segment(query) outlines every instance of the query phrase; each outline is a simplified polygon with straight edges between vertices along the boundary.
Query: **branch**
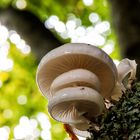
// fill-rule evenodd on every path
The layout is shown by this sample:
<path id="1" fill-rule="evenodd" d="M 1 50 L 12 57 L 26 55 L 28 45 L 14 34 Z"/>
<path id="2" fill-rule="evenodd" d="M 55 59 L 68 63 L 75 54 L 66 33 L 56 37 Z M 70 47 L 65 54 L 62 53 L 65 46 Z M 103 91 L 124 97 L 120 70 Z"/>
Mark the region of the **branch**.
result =
<path id="1" fill-rule="evenodd" d="M 127 90 L 125 94 L 123 94 L 123 95 L 117 104 L 110 108 L 109 111 L 104 114 L 97 119 L 98 124 L 100 124 L 100 129 L 98 132 L 92 131 L 94 130 L 89 130 L 91 134 L 91 138 L 87 138 L 87 140 L 128 140 L 140 139 L 140 98 L 140 83 L 134 83 L 131 90 Z"/>

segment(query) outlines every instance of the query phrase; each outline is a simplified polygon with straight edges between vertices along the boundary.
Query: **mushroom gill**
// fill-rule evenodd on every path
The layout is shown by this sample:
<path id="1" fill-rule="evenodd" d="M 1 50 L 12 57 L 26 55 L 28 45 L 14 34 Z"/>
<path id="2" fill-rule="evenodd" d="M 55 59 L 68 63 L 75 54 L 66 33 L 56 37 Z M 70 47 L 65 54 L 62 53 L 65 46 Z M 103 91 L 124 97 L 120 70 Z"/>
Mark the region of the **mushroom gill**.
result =
<path id="1" fill-rule="evenodd" d="M 78 135 L 85 136 L 85 137 L 89 136 L 87 129 L 89 128 L 89 124 L 90 120 L 102 114 L 105 108 L 104 98 L 109 98 L 116 84 L 118 75 L 116 67 L 112 60 L 105 52 L 98 48 L 94 46 L 86 44 L 78 43 L 70 43 L 59 47 L 53 50 L 44 56 L 40 63 L 38 67 L 37 76 L 37 82 L 40 89 L 44 96 L 48 98 L 49 102 L 48 106 L 48 110 L 52 118 L 65 124 L 69 124 L 74 132 Z"/>

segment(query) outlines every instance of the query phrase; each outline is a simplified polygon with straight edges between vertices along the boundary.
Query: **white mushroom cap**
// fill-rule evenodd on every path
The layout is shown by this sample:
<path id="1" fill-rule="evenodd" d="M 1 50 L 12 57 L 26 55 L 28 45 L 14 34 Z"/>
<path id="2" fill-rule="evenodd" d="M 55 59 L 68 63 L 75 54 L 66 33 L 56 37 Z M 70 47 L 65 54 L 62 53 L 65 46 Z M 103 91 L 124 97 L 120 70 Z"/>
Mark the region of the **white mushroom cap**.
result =
<path id="1" fill-rule="evenodd" d="M 90 87 L 98 91 L 100 91 L 100 82 L 97 76 L 93 73 L 87 70 L 81 69 L 74 69 L 76 70 L 71 70 L 62 74 L 54 79 L 54 80 L 51 85 L 50 89 L 52 96 L 56 93 L 55 92 L 61 89 L 68 87 L 79 86 L 83 86 Z"/>
<path id="2" fill-rule="evenodd" d="M 64 73 L 74 69 L 86 69 L 92 72 L 98 77 L 101 84 L 101 93 L 103 97 L 109 97 L 113 89 L 116 82 L 117 76 L 117 71 L 115 66 L 112 60 L 105 52 L 98 48 L 94 46 L 80 43 L 70 43 L 62 46 L 53 50 L 50 52 L 45 56 L 44 56 L 39 65 L 37 73 L 37 79 L 38 85 L 43 94 L 44 94 L 47 98 L 49 93 L 50 87 L 55 78 Z"/>
<path id="3" fill-rule="evenodd" d="M 123 83 L 125 87 L 129 87 L 130 85 L 129 84 L 129 80 L 133 81 L 134 80 L 136 79 L 136 69 L 137 65 L 135 61 L 136 60 L 130 60 L 126 58 L 124 59 L 120 62 L 120 63 L 117 68 L 118 72 L 119 83 L 120 82 L 122 82 Z"/>
<path id="4" fill-rule="evenodd" d="M 126 89 L 130 89 L 131 87 L 132 82 L 136 79 L 136 71 L 137 65 L 135 61 L 136 60 L 130 60 L 126 58 L 122 60 L 117 67 L 118 73 L 118 80 L 115 87 L 113 93 L 112 91 L 112 96 L 111 98 L 115 100 L 120 100 L 118 99 L 122 96 L 123 92 L 125 92 Z"/>
<path id="5" fill-rule="evenodd" d="M 49 101 L 48 110 L 51 116 L 56 120 L 64 123 L 73 124 L 79 124 L 84 122 L 86 126 L 87 121 L 86 123 L 84 116 L 85 114 L 86 118 L 90 119 L 97 116 L 103 112 L 105 108 L 104 101 L 101 95 L 95 90 L 91 88 L 85 87 L 68 87 L 70 88 L 65 88 L 61 90 L 58 91 L 55 96 L 52 97 Z M 81 126 L 81 130 L 83 130 L 83 129 Z"/>

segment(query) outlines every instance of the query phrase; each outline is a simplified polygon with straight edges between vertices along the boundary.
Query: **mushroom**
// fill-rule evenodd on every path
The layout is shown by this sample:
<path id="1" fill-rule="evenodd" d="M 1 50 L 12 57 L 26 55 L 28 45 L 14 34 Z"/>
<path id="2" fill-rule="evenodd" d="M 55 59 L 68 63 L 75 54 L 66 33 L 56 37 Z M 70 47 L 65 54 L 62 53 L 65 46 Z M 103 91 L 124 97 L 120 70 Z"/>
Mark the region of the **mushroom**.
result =
<path id="1" fill-rule="evenodd" d="M 50 92 L 52 96 L 56 93 L 54 92 L 64 88 L 68 87 L 81 86 L 85 86 L 90 87 L 98 91 L 100 91 L 100 82 L 97 76 L 93 73 L 85 69 L 73 69 L 75 70 L 71 70 L 62 74 L 55 78 L 51 85 L 50 90 L 52 92 Z"/>
<path id="2" fill-rule="evenodd" d="M 56 120 L 64 123 L 77 124 L 81 123 L 86 120 L 85 119 L 84 114 L 87 118 L 92 119 L 90 118 L 95 117 L 102 113 L 104 109 L 104 102 L 102 96 L 95 90 L 88 87 L 78 86 L 76 87 L 71 87 L 65 88 L 56 92 L 55 95 L 49 101 L 48 111 L 49 111 L 51 116 Z"/>
<path id="3" fill-rule="evenodd" d="M 51 51 L 43 57 L 38 67 L 37 76 L 37 82 L 39 87 L 41 91 L 45 96 L 45 97 L 49 98 L 50 94 L 50 89 L 51 85 L 55 78 L 62 74 L 71 70 L 78 69 L 83 69 L 88 70 L 93 73 L 97 76 L 99 80 L 101 85 L 100 86 L 101 89 L 100 94 L 104 97 L 106 98 L 110 96 L 110 94 L 112 91 L 116 82 L 117 76 L 117 70 L 115 65 L 110 57 L 102 50 L 94 46 L 86 44 L 80 43 L 70 43 L 63 45 Z"/>
<path id="4" fill-rule="evenodd" d="M 104 98 L 109 98 L 116 84 L 117 78 L 117 70 L 115 65 L 112 60 L 105 52 L 98 48 L 94 46 L 86 44 L 80 43 L 70 43 L 59 47 L 53 50 L 44 56 L 40 63 L 38 67 L 37 76 L 37 82 L 40 89 L 44 96 L 48 98 L 49 102 L 48 106 L 48 110 L 52 118 L 56 120 L 70 125 L 75 133 L 84 136 L 89 136 L 88 132 L 86 131 L 89 127 L 89 123 L 92 118 L 96 117 L 102 113 L 105 109 Z"/>
<path id="5" fill-rule="evenodd" d="M 121 81 L 125 88 L 126 88 L 130 89 L 131 87 L 132 82 L 136 79 L 136 71 L 137 65 L 135 61 L 136 60 L 130 60 L 126 58 L 124 59 L 120 62 L 120 63 L 117 68 L 118 72 L 118 76 L 120 84 L 121 83 Z"/>
<path id="6" fill-rule="evenodd" d="M 62 89 L 55 93 L 56 95 L 49 100 L 48 110 L 51 116 L 51 117 L 60 122 L 66 123 L 69 124 L 76 129 L 80 130 L 74 132 L 86 131 L 89 127 L 89 121 L 90 119 L 99 115 L 104 111 L 105 107 L 104 102 L 102 97 L 98 92 L 91 88 L 86 87 L 82 87 L 78 86 L 79 87 L 70 87 Z M 88 136 L 83 134 L 75 133 L 81 136 Z"/>
<path id="7" fill-rule="evenodd" d="M 122 60 L 117 67 L 118 75 L 118 80 L 115 87 L 111 98 L 115 100 L 119 100 L 119 99 L 126 90 L 127 89 L 131 89 L 132 82 L 136 79 L 136 71 L 137 65 L 135 61 L 136 60 L 130 60 L 126 58 Z"/>

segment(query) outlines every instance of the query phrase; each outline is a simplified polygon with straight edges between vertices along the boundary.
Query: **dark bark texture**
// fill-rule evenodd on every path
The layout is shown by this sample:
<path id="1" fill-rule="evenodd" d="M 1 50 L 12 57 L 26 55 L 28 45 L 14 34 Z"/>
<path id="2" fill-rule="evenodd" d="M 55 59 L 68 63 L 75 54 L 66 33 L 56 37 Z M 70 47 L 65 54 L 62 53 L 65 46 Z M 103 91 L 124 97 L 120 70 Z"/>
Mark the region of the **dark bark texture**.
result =
<path id="1" fill-rule="evenodd" d="M 138 66 L 138 74 L 137 76 L 140 80 L 140 0 L 110 0 L 111 5 L 112 9 L 112 17 L 114 25 L 115 28 L 117 33 L 119 42 L 121 49 L 121 53 L 123 58 L 127 57 L 127 58 L 131 59 L 135 59 L 139 65 Z"/>
<path id="2" fill-rule="evenodd" d="M 97 132 L 90 130 L 91 134 L 91 138 L 86 139 L 89 140 L 140 140 L 140 83 L 134 83 L 131 90 L 128 90 L 124 93 L 119 102 L 118 102 L 112 107 L 102 115 L 97 118 L 95 120 L 100 127 L 100 130 Z"/>
<path id="3" fill-rule="evenodd" d="M 87 140 L 139 140 L 140 138 L 140 87 L 140 83 L 134 83 L 131 90 L 127 90 L 119 101 L 105 113 L 100 116 L 95 120 L 98 125 L 99 123 L 100 129 L 99 131 L 89 130 L 91 133 L 91 138 L 87 138 Z M 135 59 L 138 64 L 137 71 L 137 75 L 138 81 L 140 78 L 140 0 L 110 0 L 110 2 L 112 10 L 112 14 L 113 24 L 117 34 L 119 43 L 121 50 L 121 54 L 123 58 Z"/>

